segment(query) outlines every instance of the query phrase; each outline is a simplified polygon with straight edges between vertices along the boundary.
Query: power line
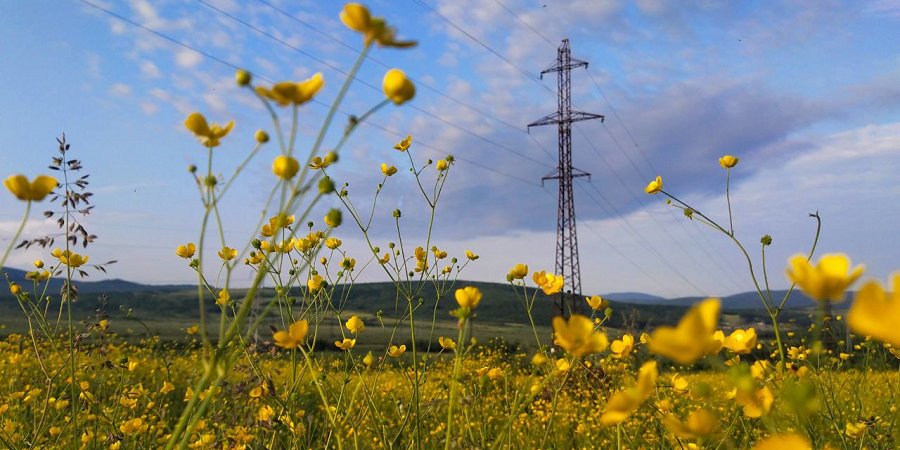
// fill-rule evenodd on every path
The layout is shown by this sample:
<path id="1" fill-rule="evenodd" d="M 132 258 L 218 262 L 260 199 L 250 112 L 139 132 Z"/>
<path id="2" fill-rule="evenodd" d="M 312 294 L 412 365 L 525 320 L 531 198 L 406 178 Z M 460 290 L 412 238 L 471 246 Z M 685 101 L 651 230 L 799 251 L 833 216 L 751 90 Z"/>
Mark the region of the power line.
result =
<path id="1" fill-rule="evenodd" d="M 553 42 L 514 12 L 505 5 L 499 0 L 493 0 L 495 2 L 519 21 L 525 25 L 532 31 L 550 45 L 554 47 L 557 45 Z"/>
<path id="2" fill-rule="evenodd" d="M 292 44 L 233 15 L 211 4 L 204 0 L 195 0 L 198 2 L 224 16 L 298 53 L 323 65 L 328 68 L 345 76 L 350 76 L 350 73 Z M 553 167 L 543 162 L 486 137 L 473 132 L 466 128 L 458 125 L 415 105 L 410 104 L 409 107 L 417 111 L 456 129 L 492 145 L 509 152 L 523 157 L 537 164 L 547 167 Z M 353 75 L 354 80 L 375 91 L 380 93 L 383 89 Z"/>

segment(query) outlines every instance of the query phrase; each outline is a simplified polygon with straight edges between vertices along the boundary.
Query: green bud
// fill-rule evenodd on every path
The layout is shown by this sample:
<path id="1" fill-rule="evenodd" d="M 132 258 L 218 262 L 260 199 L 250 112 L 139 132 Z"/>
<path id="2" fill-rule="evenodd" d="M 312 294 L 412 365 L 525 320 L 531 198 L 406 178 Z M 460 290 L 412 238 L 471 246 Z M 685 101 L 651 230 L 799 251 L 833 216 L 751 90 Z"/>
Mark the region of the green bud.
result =
<path id="1" fill-rule="evenodd" d="M 766 246 L 771 245 L 772 241 L 772 237 L 770 235 L 766 235 L 762 237 L 760 241 L 762 245 Z"/>
<path id="2" fill-rule="evenodd" d="M 393 217 L 398 218 L 402 217 L 401 216 L 401 212 L 399 209 L 395 209 L 392 214 L 393 214 Z"/>
<path id="3" fill-rule="evenodd" d="M 342 221 L 342 214 L 341 210 L 337 209 L 331 209 L 325 217 L 324 220 L 326 224 L 330 227 L 335 228 L 341 225 Z"/>
<path id="4" fill-rule="evenodd" d="M 188 166 L 188 171 L 191 173 L 195 173 L 197 170 L 197 166 L 193 164 L 192 164 Z"/>
<path id="5" fill-rule="evenodd" d="M 318 182 L 318 188 L 320 193 L 325 194 L 329 194 L 335 191 L 335 186 L 331 178 L 327 176 L 323 178 Z"/>
<path id="6" fill-rule="evenodd" d="M 235 78 L 238 85 L 242 86 L 246 86 L 250 84 L 252 80 L 252 75 L 248 72 L 239 68 L 235 74 Z"/>

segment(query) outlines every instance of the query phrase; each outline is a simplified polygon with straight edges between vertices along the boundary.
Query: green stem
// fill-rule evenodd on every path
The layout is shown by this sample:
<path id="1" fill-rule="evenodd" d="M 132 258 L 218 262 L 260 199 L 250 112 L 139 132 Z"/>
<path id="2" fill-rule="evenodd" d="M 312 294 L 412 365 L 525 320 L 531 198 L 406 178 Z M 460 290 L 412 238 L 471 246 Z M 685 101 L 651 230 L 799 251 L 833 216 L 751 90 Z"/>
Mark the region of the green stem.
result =
<path id="1" fill-rule="evenodd" d="M 8 256 L 18 240 L 26 224 L 31 210 L 32 202 L 28 200 L 24 216 L 20 225 L 18 228 L 16 233 L 12 239 L 3 256 L 2 260 L 0 260 L 0 270 L 5 267 L 5 264 Z"/>
<path id="2" fill-rule="evenodd" d="M 445 450 L 449 450 L 452 437 L 453 411 L 457 397 L 459 376 L 460 376 L 462 360 L 462 353 L 460 349 L 465 336 L 466 319 L 461 319 L 459 323 L 459 331 L 455 351 L 454 371 L 451 379 L 451 383 L 448 408 L 446 426 L 447 424 L 447 430 L 445 444 Z"/>

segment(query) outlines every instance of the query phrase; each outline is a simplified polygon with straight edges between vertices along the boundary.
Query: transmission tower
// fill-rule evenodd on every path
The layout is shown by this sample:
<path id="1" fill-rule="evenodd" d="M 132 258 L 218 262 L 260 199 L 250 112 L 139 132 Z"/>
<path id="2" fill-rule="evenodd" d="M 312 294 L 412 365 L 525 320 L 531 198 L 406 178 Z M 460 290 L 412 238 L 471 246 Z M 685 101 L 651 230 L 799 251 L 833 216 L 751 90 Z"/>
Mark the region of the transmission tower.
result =
<path id="1" fill-rule="evenodd" d="M 540 74 L 541 80 L 546 73 L 557 72 L 558 82 L 558 111 L 529 124 L 528 127 L 558 124 L 558 143 L 559 159 L 558 166 L 553 172 L 542 178 L 542 183 L 547 180 L 559 180 L 556 256 L 556 273 L 564 277 L 565 285 L 559 295 L 554 301 L 560 315 L 566 316 L 570 312 L 580 312 L 585 302 L 578 300 L 581 295 L 581 284 L 574 197 L 572 179 L 580 177 L 590 177 L 590 173 L 572 167 L 572 150 L 571 123 L 594 119 L 604 120 L 605 116 L 572 110 L 571 89 L 571 69 L 588 66 L 587 62 L 572 58 L 568 39 L 563 39 L 558 49 L 557 61 Z"/>

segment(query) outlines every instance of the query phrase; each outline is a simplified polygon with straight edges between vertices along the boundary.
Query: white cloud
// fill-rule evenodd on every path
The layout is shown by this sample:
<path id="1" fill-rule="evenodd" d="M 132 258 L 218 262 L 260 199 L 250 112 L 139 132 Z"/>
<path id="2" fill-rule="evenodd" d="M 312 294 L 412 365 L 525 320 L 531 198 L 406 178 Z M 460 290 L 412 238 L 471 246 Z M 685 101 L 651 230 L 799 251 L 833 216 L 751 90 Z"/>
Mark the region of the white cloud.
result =
<path id="1" fill-rule="evenodd" d="M 175 56 L 176 63 L 180 66 L 186 68 L 192 68 L 198 65 L 202 60 L 202 55 L 192 50 L 186 49 L 182 49 L 177 52 Z"/>
<path id="2" fill-rule="evenodd" d="M 141 62 L 140 68 L 142 75 L 148 78 L 157 78 L 161 76 L 161 72 L 154 62 L 146 60 Z"/>
<path id="3" fill-rule="evenodd" d="M 131 94 L 131 88 L 127 84 L 119 83 L 115 83 L 109 88 L 108 93 L 114 96 L 123 97 L 127 96 Z"/>
<path id="4" fill-rule="evenodd" d="M 141 109 L 144 114 L 148 115 L 152 115 L 156 114 L 159 110 L 159 106 L 155 103 L 150 101 L 141 102 Z"/>

